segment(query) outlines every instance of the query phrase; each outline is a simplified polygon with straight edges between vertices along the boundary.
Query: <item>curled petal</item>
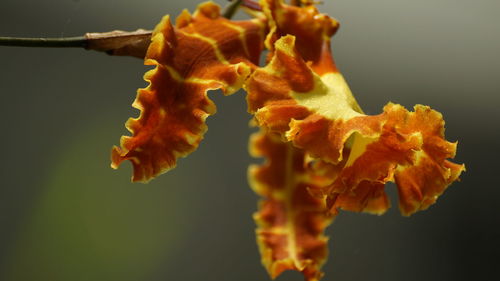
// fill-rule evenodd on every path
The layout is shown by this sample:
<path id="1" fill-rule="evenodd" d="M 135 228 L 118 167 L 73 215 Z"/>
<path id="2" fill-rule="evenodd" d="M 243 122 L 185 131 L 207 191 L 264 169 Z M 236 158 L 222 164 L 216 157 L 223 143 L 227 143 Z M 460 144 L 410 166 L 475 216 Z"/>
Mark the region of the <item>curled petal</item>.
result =
<path id="1" fill-rule="evenodd" d="M 270 31 L 266 39 L 266 47 L 271 51 L 271 55 L 274 48 L 274 43 L 283 36 L 288 35 L 292 35 L 297 38 L 296 47 L 303 58 L 317 74 L 321 74 L 337 70 L 334 63 L 330 48 L 330 37 L 333 36 L 339 27 L 339 23 L 334 19 L 325 14 L 319 13 L 315 6 L 310 3 L 301 7 L 287 5 L 281 0 L 262 0 L 261 5 L 268 19 Z"/>
<path id="2" fill-rule="evenodd" d="M 403 215 L 410 215 L 420 210 L 428 209 L 451 183 L 457 180 L 464 167 L 446 160 L 455 156 L 456 143 L 447 142 L 444 138 L 444 123 L 441 114 L 426 106 L 418 105 L 414 107 L 414 112 L 410 112 L 399 105 L 387 104 L 382 115 L 384 124 L 377 138 L 368 138 L 360 134 L 355 134 L 351 153 L 344 168 L 333 184 L 327 189 L 330 194 L 343 194 L 347 189 L 350 193 L 363 194 L 363 185 L 369 184 L 376 185 L 383 184 L 388 181 L 395 181 L 399 191 L 399 207 Z M 377 191 L 375 195 L 367 197 L 367 200 L 362 200 L 360 204 L 364 205 L 380 196 L 386 196 Z M 387 208 L 383 205 L 377 210 L 371 210 L 375 213 L 383 213 Z M 343 204 L 333 202 L 332 206 L 344 208 Z M 365 116 L 366 120 L 372 116 Z"/>
<path id="3" fill-rule="evenodd" d="M 311 169 L 304 152 L 281 140 L 279 135 L 261 132 L 253 135 L 251 139 L 250 150 L 252 155 L 258 157 L 266 157 L 266 162 L 262 165 L 252 165 L 249 170 L 249 182 L 256 193 L 264 197 L 259 204 L 259 211 L 253 216 L 258 225 L 257 238 L 262 258 L 262 262 L 273 279 L 286 270 L 297 270 L 303 273 L 307 281 L 319 280 L 322 275 L 320 268 L 326 259 L 327 253 L 327 238 L 323 235 L 323 231 L 332 219 L 327 213 L 324 199 L 315 197 L 310 194 L 310 190 L 316 190 L 324 184 L 325 179 L 324 174 L 333 172 L 322 168 Z"/>
<path id="4" fill-rule="evenodd" d="M 186 10 L 177 18 L 175 28 L 170 22 L 169 16 L 165 16 L 155 29 L 144 63 L 156 67 L 145 74 L 144 79 L 150 83 L 148 87 L 139 90 L 133 106 L 141 111 L 139 117 L 128 119 L 126 126 L 133 136 L 122 136 L 120 147 L 114 147 L 112 153 L 112 167 L 116 169 L 123 160 L 130 160 L 134 166 L 133 181 L 146 181 L 174 167 L 178 158 L 186 156 L 197 148 L 206 130 L 205 119 L 216 111 L 215 105 L 207 96 L 207 91 L 221 89 L 227 95 L 233 93 L 239 89 L 258 61 L 262 47 L 265 27 L 261 20 L 231 21 L 220 16 L 220 8 L 215 4 L 208 2 L 200 5 L 192 16 Z"/>
<path id="5" fill-rule="evenodd" d="M 303 149 L 312 156 L 337 165 L 344 161 L 343 168 L 330 186 L 325 189 L 329 205 L 335 214 L 337 208 L 369 212 L 379 214 L 383 213 L 389 206 L 382 186 L 388 181 L 396 181 L 400 196 L 400 208 L 403 214 L 407 215 L 426 208 L 433 203 L 449 184 L 456 180 L 464 167 L 450 162 L 445 159 L 454 157 L 456 144 L 448 142 L 444 139 L 444 123 L 441 114 L 425 106 L 417 105 L 414 112 L 410 112 L 401 106 L 389 103 L 381 114 L 373 116 L 364 115 L 359 108 L 341 74 L 337 72 L 331 72 L 318 75 L 302 58 L 294 37 L 289 35 L 281 38 L 275 43 L 274 56 L 267 66 L 254 72 L 245 84 L 248 93 L 249 111 L 255 113 L 257 123 L 271 131 L 279 133 L 297 147 Z M 351 149 L 348 158 L 344 160 L 345 149 Z M 305 81 L 298 87 L 296 81 Z"/>

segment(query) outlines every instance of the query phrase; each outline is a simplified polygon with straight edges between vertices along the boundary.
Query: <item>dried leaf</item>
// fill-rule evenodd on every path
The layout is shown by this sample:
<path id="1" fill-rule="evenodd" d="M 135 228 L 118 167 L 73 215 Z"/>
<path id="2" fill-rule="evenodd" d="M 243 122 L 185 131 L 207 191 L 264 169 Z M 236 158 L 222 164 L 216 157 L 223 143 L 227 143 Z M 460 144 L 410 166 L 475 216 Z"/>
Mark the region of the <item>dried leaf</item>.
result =
<path id="1" fill-rule="evenodd" d="M 230 21 L 220 16 L 220 7 L 210 1 L 200 5 L 192 16 L 186 10 L 177 18 L 175 27 L 171 25 L 169 16 L 165 16 L 154 30 L 151 43 L 146 55 L 145 64 L 156 67 L 145 74 L 144 79 L 151 84 L 146 88 L 139 90 L 133 106 L 141 111 L 140 117 L 127 120 L 126 126 L 133 136 L 122 136 L 121 147 L 114 147 L 112 153 L 112 167 L 116 169 L 123 160 L 130 160 L 134 166 L 133 181 L 146 181 L 174 167 L 179 157 L 184 157 L 196 149 L 206 130 L 205 118 L 215 113 L 215 105 L 207 96 L 207 91 L 221 89 L 226 96 L 238 90 L 258 62 L 263 45 L 265 26 L 260 18 L 244 21 Z"/>

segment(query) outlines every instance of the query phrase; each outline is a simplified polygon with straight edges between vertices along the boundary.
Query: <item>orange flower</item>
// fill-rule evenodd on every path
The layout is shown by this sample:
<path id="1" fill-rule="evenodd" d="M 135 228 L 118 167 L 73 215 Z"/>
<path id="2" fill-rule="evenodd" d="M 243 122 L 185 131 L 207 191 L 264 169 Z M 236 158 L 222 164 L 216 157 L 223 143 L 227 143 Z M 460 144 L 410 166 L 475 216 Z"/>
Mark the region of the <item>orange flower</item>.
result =
<path id="1" fill-rule="evenodd" d="M 134 167 L 133 181 L 146 181 L 174 167 L 178 158 L 186 156 L 196 149 L 206 130 L 205 119 L 215 112 L 215 105 L 207 96 L 208 90 L 221 89 L 227 96 L 242 87 L 247 91 L 248 108 L 261 130 L 251 138 L 250 151 L 253 156 L 267 158 L 264 164 L 251 166 L 249 170 L 249 185 L 263 198 L 254 217 L 258 225 L 257 238 L 264 265 L 273 279 L 285 270 L 300 270 L 308 281 L 319 280 L 322 275 L 320 268 L 327 258 L 327 238 L 322 234 L 339 210 L 383 214 L 390 206 L 383 186 L 390 180 L 398 186 L 400 211 L 406 215 L 428 208 L 464 170 L 464 166 L 446 160 L 455 156 L 456 144 L 444 140 L 444 123 L 441 114 L 424 105 L 415 105 L 413 113 L 394 103 L 388 103 L 381 114 L 372 116 L 364 114 L 335 65 L 330 48 L 330 39 L 339 27 L 338 22 L 326 15 L 320 14 L 311 1 L 302 1 L 303 7 L 288 6 L 279 0 L 260 0 L 260 12 L 254 12 L 255 19 L 244 21 L 231 21 L 221 17 L 218 6 L 209 2 L 200 5 L 192 17 L 186 10 L 177 18 L 175 28 L 167 15 L 155 29 L 145 60 L 145 64 L 156 66 L 144 76 L 151 85 L 139 91 L 133 106 L 141 110 L 140 117 L 127 121 L 127 127 L 133 135 L 121 138 L 121 148 L 113 147 L 112 167 L 116 168 L 124 160 L 130 160 Z M 264 45 L 270 51 L 266 66 L 258 68 L 258 60 Z"/>
<path id="2" fill-rule="evenodd" d="M 303 8 L 289 7 L 276 0 L 267 0 L 264 7 L 271 19 L 271 32 L 267 39 L 268 44 L 289 26 L 301 26 L 313 20 L 311 31 L 305 38 L 300 29 L 294 29 L 295 34 L 282 36 L 274 43 L 272 59 L 268 65 L 255 71 L 246 82 L 245 87 L 248 92 L 249 111 L 255 114 L 258 125 L 280 134 L 297 147 L 302 148 L 313 157 L 335 164 L 342 162 L 345 146 L 351 151 L 340 174 L 324 191 L 328 198 L 328 203 L 333 213 L 339 208 L 382 214 L 389 204 L 380 204 L 374 209 L 370 201 L 387 201 L 381 186 L 388 181 L 396 181 L 400 195 L 400 208 L 403 214 L 408 215 L 431 205 L 450 183 L 456 180 L 465 166 L 446 161 L 455 156 L 456 144 L 447 142 L 444 138 L 444 123 L 441 114 L 425 106 L 417 105 L 414 112 L 409 112 L 401 106 L 389 103 L 382 114 L 374 116 L 364 115 L 330 56 L 328 35 L 338 26 L 336 22 L 319 13 L 312 6 Z M 311 55 L 307 48 L 307 41 L 322 45 L 320 59 Z M 373 194 L 360 198 L 359 194 L 371 189 L 378 191 Z M 363 186 L 357 191 L 358 186 Z"/>

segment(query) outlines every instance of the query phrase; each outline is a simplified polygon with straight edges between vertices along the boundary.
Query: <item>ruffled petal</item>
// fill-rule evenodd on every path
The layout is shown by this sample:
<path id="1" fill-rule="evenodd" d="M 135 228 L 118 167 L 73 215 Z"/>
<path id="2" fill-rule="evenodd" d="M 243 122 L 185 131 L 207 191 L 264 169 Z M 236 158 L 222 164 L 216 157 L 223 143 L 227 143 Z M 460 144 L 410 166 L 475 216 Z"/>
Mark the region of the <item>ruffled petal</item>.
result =
<path id="1" fill-rule="evenodd" d="M 288 35 L 276 40 L 273 58 L 267 66 L 254 72 L 245 84 L 248 93 L 249 111 L 255 114 L 258 124 L 273 132 L 279 133 L 297 147 L 303 149 L 312 156 L 337 165 L 343 160 L 345 147 L 351 149 L 342 171 L 331 185 L 324 190 L 333 213 L 338 208 L 382 214 L 389 206 L 382 185 L 388 181 L 395 181 L 400 192 L 400 207 L 403 214 L 408 215 L 416 211 L 427 208 L 446 188 L 452 182 L 456 180 L 464 167 L 445 160 L 454 157 L 456 145 L 444 140 L 444 123 L 441 114 L 425 106 L 417 105 L 414 112 L 410 112 L 401 106 L 390 103 L 384 109 L 383 113 L 373 116 L 364 115 L 360 110 L 341 74 L 337 72 L 331 72 L 318 75 L 302 58 L 294 36 Z"/>
<path id="2" fill-rule="evenodd" d="M 311 195 L 311 190 L 319 190 L 329 179 L 324 176 L 333 173 L 329 166 L 320 167 L 318 164 L 313 170 L 303 151 L 281 140 L 279 135 L 268 133 L 262 131 L 251 136 L 250 151 L 254 157 L 266 157 L 266 162 L 261 165 L 252 165 L 249 170 L 249 182 L 256 193 L 264 197 L 259 204 L 259 211 L 253 216 L 258 225 L 257 238 L 262 258 L 262 262 L 273 279 L 286 270 L 296 270 L 302 272 L 308 281 L 318 280 L 322 275 L 320 268 L 327 256 L 327 239 L 323 234 L 324 229 L 330 224 L 331 218 L 327 213 L 324 198 L 317 198 Z"/>
<path id="3" fill-rule="evenodd" d="M 200 5 L 192 16 L 186 10 L 177 18 L 175 28 L 170 22 L 169 16 L 165 16 L 155 29 L 144 63 L 156 67 L 145 74 L 144 79 L 151 84 L 146 88 L 139 90 L 133 106 L 141 111 L 140 117 L 127 120 L 126 126 L 133 136 L 122 136 L 120 147 L 114 147 L 112 153 L 112 167 L 117 168 L 123 160 L 131 160 L 134 170 L 132 181 L 146 181 L 174 167 L 179 157 L 184 157 L 196 149 L 207 128 L 204 120 L 216 111 L 215 105 L 207 96 L 207 91 L 221 89 L 227 95 L 233 93 L 239 89 L 257 63 L 263 46 L 265 25 L 259 18 L 245 21 L 230 21 L 220 16 L 220 7 L 210 1 Z"/>
<path id="4" fill-rule="evenodd" d="M 270 51 L 270 55 L 273 56 L 274 46 L 275 42 L 284 35 L 292 35 L 296 37 L 296 47 L 302 58 L 316 73 L 321 74 L 337 70 L 331 53 L 330 44 L 330 37 L 334 35 L 339 27 L 339 23 L 334 19 L 325 14 L 321 14 L 313 4 L 309 2 L 300 7 L 284 4 L 282 0 L 262 0 L 260 2 L 264 12 L 268 19 L 268 23 L 270 30 L 266 39 L 266 46 Z"/>
<path id="5" fill-rule="evenodd" d="M 410 215 L 420 210 L 424 210 L 434 203 L 437 199 L 451 183 L 455 181 L 464 169 L 464 165 L 457 165 L 445 159 L 455 157 L 456 143 L 447 142 L 444 138 L 444 123 L 441 114 L 426 106 L 418 105 L 414 107 L 414 112 L 410 112 L 399 105 L 387 104 L 382 115 L 384 124 L 377 138 L 367 137 L 358 133 L 354 134 L 352 151 L 343 170 L 332 185 L 327 189 L 329 194 L 363 194 L 364 185 L 371 184 L 376 195 L 368 197 L 368 200 L 359 200 L 360 205 L 364 205 L 378 196 L 385 197 L 382 189 L 374 186 L 380 186 L 389 181 L 395 181 L 399 192 L 399 207 L 403 215 Z M 374 210 L 371 207 L 371 212 L 380 214 L 387 210 L 386 205 L 382 205 L 379 209 Z M 345 209 L 343 203 L 332 200 L 331 206 Z M 365 116 L 366 120 L 372 116 Z"/>

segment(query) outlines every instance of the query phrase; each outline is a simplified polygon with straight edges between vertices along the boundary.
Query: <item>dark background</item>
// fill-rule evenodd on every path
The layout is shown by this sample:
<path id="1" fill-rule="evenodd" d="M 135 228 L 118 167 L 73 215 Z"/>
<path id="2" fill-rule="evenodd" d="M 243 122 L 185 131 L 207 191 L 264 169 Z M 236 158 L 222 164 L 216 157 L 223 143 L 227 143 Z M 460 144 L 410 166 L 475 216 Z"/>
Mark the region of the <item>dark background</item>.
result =
<path id="1" fill-rule="evenodd" d="M 179 163 L 177 168 L 146 185 L 130 183 L 131 167 L 128 163 L 116 171 L 109 168 L 109 150 L 125 132 L 124 121 L 138 112 L 130 106 L 137 88 L 146 86 L 141 76 L 148 68 L 135 58 L 109 57 L 103 54 L 79 49 L 45 49 L 0 47 L 1 148 L 0 191 L 0 281 L 69 280 L 76 281 L 243 280 L 270 280 L 261 264 L 255 241 L 252 214 L 256 209 L 257 198 L 246 184 L 246 167 L 255 160 L 247 155 L 248 119 L 243 91 L 227 98 L 216 92 L 211 94 L 218 107 L 218 114 L 208 119 L 209 131 L 197 151 Z M 338 19 L 342 25 L 332 44 L 336 60 L 361 105 L 368 113 L 377 114 L 389 100 L 410 108 L 417 103 L 429 105 L 443 114 L 447 123 L 446 139 L 459 142 L 456 160 L 468 168 L 461 181 L 452 185 L 433 207 L 409 218 L 401 217 L 395 207 L 381 217 L 343 212 L 327 232 L 330 237 L 330 259 L 324 267 L 327 280 L 491 280 L 498 276 L 500 245 L 499 127 L 500 83 L 500 0 L 380 0 L 376 1 L 326 0 L 320 9 Z M 165 13 L 177 15 L 183 7 L 193 11 L 198 1 L 48 0 L 0 0 L 0 36 L 60 37 L 121 29 L 152 28 Z M 303 280 L 297 272 L 287 272 L 276 280 Z M 394 185 L 387 188 L 395 200 Z"/>

